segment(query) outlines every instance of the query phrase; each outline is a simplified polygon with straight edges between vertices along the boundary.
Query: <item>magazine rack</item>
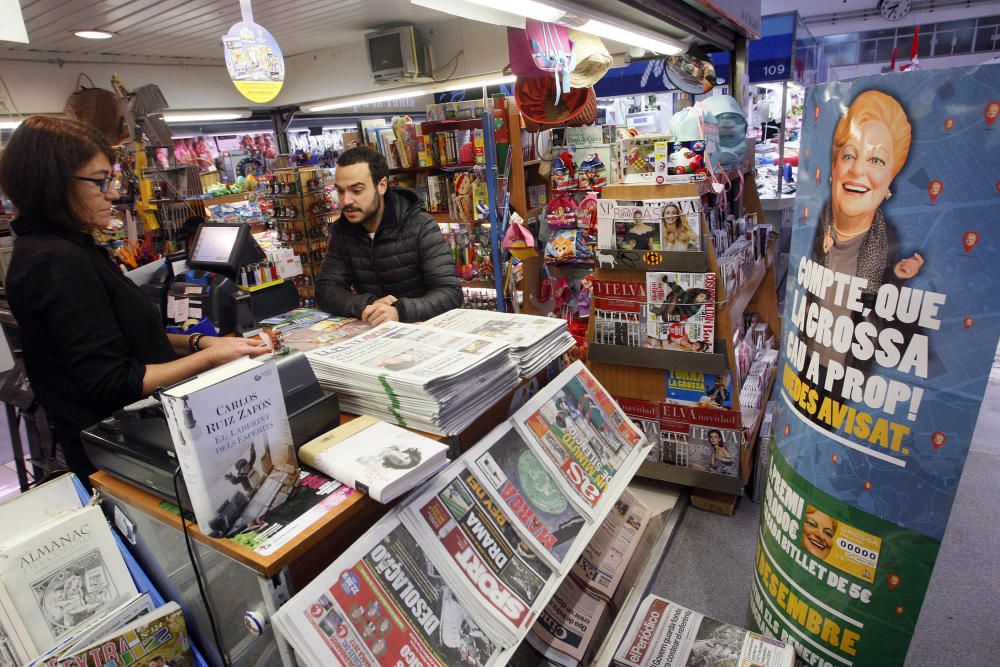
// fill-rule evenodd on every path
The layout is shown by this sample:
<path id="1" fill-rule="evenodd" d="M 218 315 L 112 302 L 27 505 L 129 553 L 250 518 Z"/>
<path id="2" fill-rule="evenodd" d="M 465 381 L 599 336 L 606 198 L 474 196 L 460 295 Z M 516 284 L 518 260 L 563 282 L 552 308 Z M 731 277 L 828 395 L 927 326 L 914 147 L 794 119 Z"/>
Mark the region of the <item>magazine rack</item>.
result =
<path id="1" fill-rule="evenodd" d="M 594 317 L 588 329 L 588 366 L 601 383 L 614 395 L 652 401 L 664 401 L 665 369 L 692 370 L 721 374 L 737 367 L 733 337 L 746 312 L 756 312 L 779 340 L 780 324 L 776 296 L 773 237 L 768 240 L 767 251 L 758 262 L 749 278 L 731 294 L 727 293 L 706 219 L 702 216 L 703 252 L 644 252 L 640 264 L 626 267 L 618 260 L 611 269 L 598 263 L 594 278 L 644 282 L 646 271 L 712 272 L 716 274 L 716 353 L 661 350 L 594 343 Z M 733 504 L 749 480 L 757 436 L 763 414 L 763 410 L 752 424 L 744 424 L 744 441 L 740 451 L 739 475 L 732 478 L 671 465 L 646 461 L 637 475 L 731 495 Z M 601 198 L 631 200 L 697 197 L 712 191 L 704 184 L 667 184 L 663 185 L 609 185 L 604 190 Z M 752 174 L 747 175 L 741 205 L 745 213 L 757 213 L 759 220 L 765 220 Z M 734 381 L 732 393 L 732 410 L 740 411 L 739 388 Z M 697 507 L 698 494 L 692 494 L 692 501 Z M 603 256 L 617 252 L 604 250 Z"/>

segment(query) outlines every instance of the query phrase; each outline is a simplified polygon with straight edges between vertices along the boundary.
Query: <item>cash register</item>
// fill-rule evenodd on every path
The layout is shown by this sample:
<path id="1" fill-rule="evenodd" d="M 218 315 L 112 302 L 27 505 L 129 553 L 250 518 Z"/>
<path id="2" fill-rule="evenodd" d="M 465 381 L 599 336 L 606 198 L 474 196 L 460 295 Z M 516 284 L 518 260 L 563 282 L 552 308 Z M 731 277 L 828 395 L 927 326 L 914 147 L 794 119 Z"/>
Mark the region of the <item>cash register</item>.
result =
<path id="1" fill-rule="evenodd" d="M 251 234 L 249 225 L 242 223 L 202 223 L 196 232 L 186 257 L 173 261 L 169 258 L 157 267 L 141 267 L 129 275 L 157 307 L 168 325 L 194 319 L 208 318 L 220 334 L 234 333 L 241 334 L 258 328 L 261 320 L 292 310 L 299 305 L 298 290 L 290 279 L 255 280 L 252 287 L 239 285 L 247 267 L 261 265 L 267 258 Z"/>
<path id="2" fill-rule="evenodd" d="M 84 450 L 95 467 L 171 502 L 175 502 L 173 476 L 178 465 L 170 432 L 159 399 L 151 397 L 129 405 L 81 433 Z M 321 388 L 304 354 L 295 350 L 276 359 L 294 446 L 298 447 L 339 425 L 339 405 L 336 395 Z M 182 480 L 179 484 L 180 498 L 185 507 L 192 507 Z"/>

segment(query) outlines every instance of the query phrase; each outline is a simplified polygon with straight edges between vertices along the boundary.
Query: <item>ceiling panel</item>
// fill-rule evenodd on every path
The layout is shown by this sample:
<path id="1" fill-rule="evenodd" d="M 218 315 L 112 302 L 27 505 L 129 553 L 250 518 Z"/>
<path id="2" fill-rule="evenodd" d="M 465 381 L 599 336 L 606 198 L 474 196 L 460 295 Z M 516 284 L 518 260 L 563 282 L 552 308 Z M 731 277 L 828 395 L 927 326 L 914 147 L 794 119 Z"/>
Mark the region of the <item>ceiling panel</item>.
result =
<path id="1" fill-rule="evenodd" d="M 30 43 L 23 45 L 0 42 L 0 56 L 16 57 L 17 52 L 51 52 L 61 57 L 106 54 L 139 57 L 157 56 L 222 60 L 221 36 L 234 23 L 240 20 L 239 0 L 20 0 Z M 286 0 L 282 2 L 258 2 L 254 10 L 254 20 L 274 35 L 286 56 L 357 41 L 359 36 L 378 26 L 410 23 L 431 24 L 452 20 L 451 16 L 411 5 L 408 0 Z M 99 29 L 117 33 L 111 40 L 84 40 L 71 33 L 82 29 Z"/>

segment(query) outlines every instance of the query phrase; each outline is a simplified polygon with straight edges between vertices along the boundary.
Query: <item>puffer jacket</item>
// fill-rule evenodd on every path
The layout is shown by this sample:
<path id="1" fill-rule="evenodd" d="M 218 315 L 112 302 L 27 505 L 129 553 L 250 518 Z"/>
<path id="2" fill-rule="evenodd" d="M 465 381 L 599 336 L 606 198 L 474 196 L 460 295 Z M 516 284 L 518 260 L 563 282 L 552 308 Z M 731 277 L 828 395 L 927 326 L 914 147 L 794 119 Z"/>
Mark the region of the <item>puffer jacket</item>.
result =
<path id="1" fill-rule="evenodd" d="M 390 187 L 385 196 L 385 207 L 382 220 L 373 240 L 360 224 L 352 224 L 343 217 L 331 226 L 328 249 L 316 283 L 318 308 L 332 314 L 358 318 L 366 306 L 383 296 L 392 295 L 398 299 L 395 306 L 402 322 L 423 321 L 462 305 L 463 297 L 453 258 L 433 217 L 425 212 L 417 194 L 409 189 Z"/>

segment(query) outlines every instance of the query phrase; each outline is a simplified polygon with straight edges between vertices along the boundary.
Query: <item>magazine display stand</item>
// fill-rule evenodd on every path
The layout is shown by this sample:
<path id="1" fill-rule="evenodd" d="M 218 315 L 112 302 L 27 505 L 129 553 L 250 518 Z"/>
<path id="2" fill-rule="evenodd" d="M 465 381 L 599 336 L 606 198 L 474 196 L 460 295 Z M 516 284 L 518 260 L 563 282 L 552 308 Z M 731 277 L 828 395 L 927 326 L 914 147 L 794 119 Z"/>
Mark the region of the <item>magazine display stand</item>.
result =
<path id="1" fill-rule="evenodd" d="M 712 272 L 716 274 L 716 340 L 714 353 L 663 350 L 594 343 L 594 321 L 588 330 L 588 366 L 603 385 L 614 395 L 652 401 L 664 401 L 665 369 L 700 371 L 722 375 L 737 367 L 733 336 L 747 312 L 757 313 L 777 337 L 780 331 L 773 257 L 774 247 L 773 239 L 769 239 L 767 251 L 758 262 L 749 278 L 731 294 L 727 293 L 706 219 L 702 216 L 703 251 L 664 252 L 656 251 L 642 252 L 640 262 L 622 263 L 620 251 L 601 251 L 602 255 L 616 254 L 619 258 L 610 269 L 598 262 L 594 278 L 644 282 L 646 271 Z M 753 460 L 754 449 L 763 410 L 753 424 L 744 424 L 744 441 L 740 451 L 740 471 L 734 478 L 724 479 L 717 475 L 666 464 L 647 461 L 641 465 L 638 475 L 730 495 L 732 506 L 748 482 Z M 710 193 L 709 184 L 619 185 L 605 187 L 601 198 L 634 200 L 694 197 Z M 742 209 L 749 214 L 756 213 L 761 221 L 764 217 L 752 175 L 748 175 L 743 192 Z M 734 381 L 732 392 L 732 410 L 740 411 L 739 388 Z M 699 491 L 692 494 L 692 503 L 707 509 L 724 509 L 698 503 Z"/>

